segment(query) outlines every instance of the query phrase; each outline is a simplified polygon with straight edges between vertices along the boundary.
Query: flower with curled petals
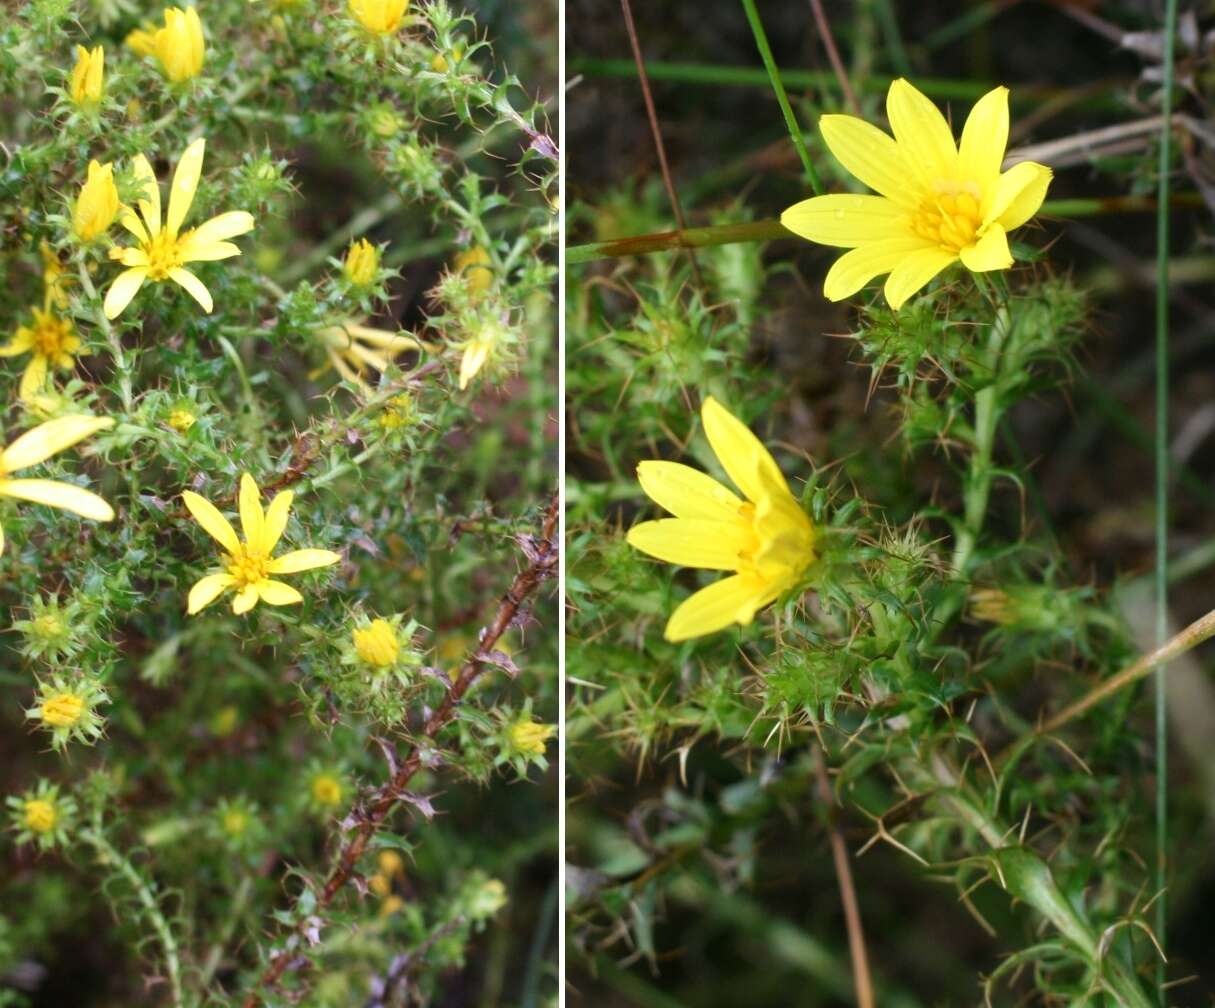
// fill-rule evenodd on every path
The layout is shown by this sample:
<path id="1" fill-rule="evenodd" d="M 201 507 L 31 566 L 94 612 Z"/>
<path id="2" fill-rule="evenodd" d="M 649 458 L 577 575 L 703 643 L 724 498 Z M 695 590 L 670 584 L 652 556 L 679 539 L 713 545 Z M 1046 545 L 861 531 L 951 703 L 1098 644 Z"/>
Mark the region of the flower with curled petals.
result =
<path id="1" fill-rule="evenodd" d="M 878 195 L 836 194 L 815 197 L 785 209 L 780 222 L 793 233 L 817 243 L 850 250 L 834 262 L 825 279 L 824 295 L 833 302 L 851 297 L 875 277 L 888 273 L 883 292 L 895 311 L 945 269 L 959 260 L 973 273 L 1008 269 L 1014 264 L 1006 235 L 1028 221 L 1041 207 L 1052 176 L 1047 166 L 1025 160 L 1002 172 L 1009 130 L 1008 88 L 998 86 L 975 103 L 956 145 L 949 124 L 930 100 L 904 79 L 897 79 L 889 86 L 886 107 L 894 138 L 863 120 L 847 115 L 822 115 L 819 125 L 825 143 L 842 166 Z"/>
<path id="2" fill-rule="evenodd" d="M 645 461 L 638 464 L 638 479 L 647 495 L 676 517 L 643 522 L 631 528 L 626 539 L 630 545 L 665 562 L 696 568 L 735 572 L 689 596 L 672 614 L 665 629 L 666 640 L 676 642 L 712 633 L 733 623 L 748 625 L 758 611 L 794 586 L 814 558 L 815 531 L 810 520 L 793 495 L 770 453 L 747 427 L 710 396 L 702 406 L 702 423 L 711 448 L 742 497 L 706 474 L 682 464 L 664 461 Z"/>
<path id="3" fill-rule="evenodd" d="M 138 200 L 139 214 L 124 206 L 120 212 L 119 223 L 137 239 L 137 245 L 111 250 L 110 257 L 129 267 L 111 283 L 104 302 L 104 314 L 113 320 L 125 309 L 145 281 L 160 282 L 170 279 L 185 289 L 207 313 L 213 309 L 211 294 L 195 274 L 183 267 L 187 262 L 220 260 L 241 254 L 238 247 L 227 240 L 251 231 L 255 225 L 253 215 L 244 211 L 231 211 L 213 217 L 199 226 L 182 232 L 181 226 L 188 214 L 200 179 L 206 138 L 199 138 L 188 146 L 178 163 L 171 186 L 168 209 L 162 226 L 159 187 L 152 168 L 144 154 L 137 155 L 133 162 L 136 178 L 142 184 L 143 196 Z"/>
<path id="4" fill-rule="evenodd" d="M 291 574 L 332 565 L 342 559 L 337 552 L 319 549 L 300 549 L 275 558 L 271 555 L 285 529 L 293 496 L 291 490 L 278 493 L 265 511 L 261 506 L 259 489 L 251 476 L 247 472 L 241 476 L 238 506 L 245 539 L 241 541 L 232 526 L 215 506 L 193 491 L 183 491 L 182 498 L 187 508 L 203 529 L 223 547 L 220 570 L 206 575 L 193 586 L 188 596 L 188 614 L 195 615 L 226 591 L 234 590 L 233 613 L 242 614 L 253 608 L 259 600 L 274 606 L 298 604 L 304 599 L 295 588 L 274 579 L 270 575 Z"/>

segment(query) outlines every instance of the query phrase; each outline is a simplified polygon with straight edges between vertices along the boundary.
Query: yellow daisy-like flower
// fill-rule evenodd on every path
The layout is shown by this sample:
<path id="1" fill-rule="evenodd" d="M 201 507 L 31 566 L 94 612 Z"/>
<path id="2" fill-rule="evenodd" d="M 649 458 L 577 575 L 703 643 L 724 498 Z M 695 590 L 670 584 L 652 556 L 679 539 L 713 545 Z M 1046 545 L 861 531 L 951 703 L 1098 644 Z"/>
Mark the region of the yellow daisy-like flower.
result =
<path id="1" fill-rule="evenodd" d="M 349 0 L 349 11 L 364 29 L 374 34 L 389 34 L 397 32 L 408 6 L 408 0 Z"/>
<path id="2" fill-rule="evenodd" d="M 670 563 L 697 568 L 736 572 L 688 597 L 670 617 L 664 634 L 673 643 L 714 632 L 734 623 L 749 625 L 757 612 L 794 586 L 814 557 L 815 529 L 793 495 L 770 453 L 748 428 L 710 396 L 702 406 L 702 421 L 710 446 L 733 483 L 742 491 L 745 500 L 709 476 L 687 466 L 667 461 L 646 461 L 638 464 L 638 478 L 645 493 L 676 517 L 641 523 L 630 530 L 626 541 L 639 550 Z"/>
<path id="3" fill-rule="evenodd" d="M 323 345 L 330 365 L 346 380 L 358 386 L 366 393 L 373 391 L 366 380 L 370 368 L 383 373 L 397 355 L 408 350 L 420 350 L 423 346 L 413 337 L 401 333 L 378 329 L 351 320 L 316 331 Z M 310 376 L 315 377 L 325 372 L 323 367 Z"/>
<path id="4" fill-rule="evenodd" d="M 102 95 L 104 66 L 104 49 L 99 45 L 90 51 L 79 44 L 76 48 L 77 60 L 69 77 L 68 93 L 74 103 L 80 107 L 98 103 Z"/>
<path id="5" fill-rule="evenodd" d="M 205 41 L 201 22 L 195 7 L 180 8 L 173 7 L 163 10 L 164 25 L 152 34 L 150 42 L 151 53 L 158 60 L 167 79 L 175 84 L 196 77 L 201 72 L 205 57 Z M 139 51 L 141 41 L 128 36 L 127 44 Z"/>
<path id="6" fill-rule="evenodd" d="M 80 241 L 89 242 L 106 232 L 113 222 L 120 208 L 118 192 L 113 179 L 113 164 L 101 164 L 94 159 L 89 162 L 86 181 L 82 186 L 73 208 L 72 218 L 73 230 Z"/>
<path id="7" fill-rule="evenodd" d="M 211 313 L 213 306 L 211 295 L 203 283 L 183 265 L 188 262 L 221 260 L 240 254 L 240 248 L 226 240 L 246 233 L 255 227 L 254 217 L 246 211 L 232 211 L 217 215 L 196 228 L 181 232 L 180 228 L 189 212 L 200 178 L 205 148 L 205 138 L 199 138 L 189 145 L 181 157 L 173 178 L 167 214 L 162 228 L 159 186 L 150 163 L 141 153 L 133 161 L 136 177 L 142 183 L 144 195 L 138 201 L 140 216 L 123 206 L 119 221 L 138 241 L 137 246 L 111 250 L 110 256 L 129 267 L 111 283 L 104 302 L 106 318 L 115 319 L 126 307 L 146 280 L 161 282 L 169 278 L 186 290 L 206 312 Z"/>
<path id="8" fill-rule="evenodd" d="M 351 284 L 364 287 L 369 286 L 375 281 L 379 268 L 379 250 L 366 239 L 362 238 L 352 243 L 347 252 L 343 265 L 343 271 Z"/>
<path id="9" fill-rule="evenodd" d="M 824 295 L 835 302 L 852 296 L 876 276 L 889 273 L 883 292 L 894 310 L 957 260 L 975 273 L 1008 269 L 1013 263 L 1006 234 L 1027 222 L 1042 205 L 1052 174 L 1048 167 L 1025 160 L 1002 172 L 1009 131 L 1008 89 L 1000 86 L 979 99 L 968 116 L 958 145 L 944 117 L 928 98 L 902 78 L 889 87 L 886 107 L 894 138 L 869 123 L 847 115 L 822 115 L 819 126 L 826 144 L 844 168 L 879 195 L 838 194 L 815 197 L 792 206 L 781 217 L 782 224 L 795 234 L 821 244 L 850 249 L 833 264 L 825 279 Z"/>
<path id="10" fill-rule="evenodd" d="M 33 502 L 68 511 L 95 521 L 107 522 L 114 518 L 114 511 L 102 498 L 75 485 L 46 479 L 9 479 L 10 474 L 38 464 L 94 434 L 114 425 L 114 419 L 102 417 L 72 416 L 49 421 L 34 428 L 19 437 L 0 454 L 0 495 Z M 0 552 L 4 546 L 4 534 L 0 528 Z"/>
<path id="11" fill-rule="evenodd" d="M 249 611 L 260 600 L 270 605 L 281 606 L 302 603 L 302 595 L 291 586 L 272 579 L 271 575 L 292 574 L 337 563 L 341 558 L 337 552 L 319 549 L 300 549 L 273 559 L 272 554 L 286 526 L 293 495 L 291 491 L 280 492 L 264 511 L 261 505 L 259 488 L 247 472 L 240 477 L 239 512 L 245 541 L 241 542 L 232 526 L 216 507 L 196 493 L 184 490 L 182 497 L 186 507 L 206 532 L 223 547 L 222 570 L 206 575 L 192 587 L 188 597 L 188 614 L 195 615 L 228 590 L 234 590 L 233 613 L 240 614 Z"/>
<path id="12" fill-rule="evenodd" d="M 21 378 L 18 393 L 22 400 L 29 401 L 44 387 L 51 368 L 70 370 L 75 366 L 75 354 L 82 344 L 70 319 L 57 314 L 49 307 L 32 309 L 33 321 L 28 325 L 20 326 L 11 341 L 0 348 L 0 357 L 12 357 L 28 353 L 32 356 Z"/>

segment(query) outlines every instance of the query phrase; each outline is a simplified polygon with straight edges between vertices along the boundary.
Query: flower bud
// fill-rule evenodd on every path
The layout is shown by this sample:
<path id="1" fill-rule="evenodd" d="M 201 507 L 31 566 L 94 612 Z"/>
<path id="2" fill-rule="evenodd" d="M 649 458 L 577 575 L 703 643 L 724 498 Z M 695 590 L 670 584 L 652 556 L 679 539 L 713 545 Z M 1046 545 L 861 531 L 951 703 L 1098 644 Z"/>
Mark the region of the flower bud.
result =
<path id="1" fill-rule="evenodd" d="M 73 102 L 78 106 L 94 105 L 100 101 L 102 95 L 104 64 L 104 48 L 98 44 L 91 52 L 82 46 L 76 46 L 77 60 L 69 79 L 69 94 Z"/>
<path id="2" fill-rule="evenodd" d="M 391 34 L 397 32 L 408 6 L 408 0 L 349 0 L 349 9 L 351 14 L 365 30 L 375 34 Z"/>
<path id="3" fill-rule="evenodd" d="M 386 668 L 396 663 L 400 652 L 400 645 L 396 631 L 390 623 L 383 619 L 375 619 L 367 627 L 356 628 L 353 632 L 353 643 L 358 657 L 365 662 L 379 668 Z"/>
<path id="4" fill-rule="evenodd" d="M 356 286 L 366 287 L 375 282 L 379 266 L 379 251 L 365 239 L 360 239 L 350 245 L 346 256 L 343 269 L 348 280 Z"/>
<path id="5" fill-rule="evenodd" d="M 153 53 L 161 64 L 164 74 L 171 82 L 178 83 L 197 76 L 201 71 L 205 56 L 205 43 L 200 19 L 195 8 L 189 7 L 184 10 L 173 6 L 164 11 L 164 26 L 157 30 L 153 38 Z M 127 44 L 132 44 L 130 36 Z"/>
<path id="6" fill-rule="evenodd" d="M 491 265 L 492 260 L 488 250 L 481 246 L 474 246 L 459 253 L 455 258 L 453 264 L 453 272 L 464 275 L 469 290 L 474 296 L 484 293 L 493 285 L 494 278 Z"/>
<path id="7" fill-rule="evenodd" d="M 88 177 L 81 189 L 73 210 L 72 220 L 74 233 L 81 241 L 89 242 L 106 232 L 113 222 L 119 210 L 119 199 L 111 164 L 100 165 L 96 160 L 91 160 L 88 167 Z"/>

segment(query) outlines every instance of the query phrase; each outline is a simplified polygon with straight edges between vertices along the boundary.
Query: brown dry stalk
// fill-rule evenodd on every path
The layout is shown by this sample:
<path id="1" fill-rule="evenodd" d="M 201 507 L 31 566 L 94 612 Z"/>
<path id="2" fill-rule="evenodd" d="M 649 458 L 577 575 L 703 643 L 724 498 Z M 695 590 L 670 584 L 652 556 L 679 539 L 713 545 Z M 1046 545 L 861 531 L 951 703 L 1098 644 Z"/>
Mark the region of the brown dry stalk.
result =
<path id="1" fill-rule="evenodd" d="M 821 0 L 810 0 L 811 9 L 828 58 L 850 111 L 857 117 L 861 117 L 862 111 L 855 92 L 852 88 L 833 36 L 828 18 L 826 16 Z"/>
<path id="2" fill-rule="evenodd" d="M 451 722 L 463 697 L 494 661 L 489 656 L 497 642 L 521 614 L 528 600 L 546 580 L 556 575 L 560 551 L 557 539 L 558 497 L 553 495 L 546 510 L 538 539 L 520 539 L 528 564 L 515 577 L 500 601 L 493 619 L 482 628 L 477 649 L 467 659 L 440 704 L 427 719 L 411 748 L 409 756 L 398 765 L 389 783 L 375 792 L 378 797 L 367 807 L 356 806 L 350 817 L 358 822 L 341 849 L 335 866 L 317 897 L 315 909 L 306 919 L 298 921 L 249 991 L 243 1003 L 244 1008 L 256 1008 L 260 1000 L 259 990 L 275 986 L 296 958 L 296 950 L 310 921 L 320 915 L 355 874 L 356 865 L 381 825 L 398 806 L 411 779 L 422 766 L 424 743 L 433 741 L 441 730 Z"/>

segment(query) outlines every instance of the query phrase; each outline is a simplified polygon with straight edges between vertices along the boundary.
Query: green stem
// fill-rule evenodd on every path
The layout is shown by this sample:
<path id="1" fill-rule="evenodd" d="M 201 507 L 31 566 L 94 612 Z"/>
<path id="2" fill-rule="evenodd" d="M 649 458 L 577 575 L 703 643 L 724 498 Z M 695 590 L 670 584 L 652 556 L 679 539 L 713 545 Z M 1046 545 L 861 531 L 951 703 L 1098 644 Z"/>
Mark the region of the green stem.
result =
<path id="1" fill-rule="evenodd" d="M 757 10 L 753 0 L 740 0 L 753 33 L 755 41 L 786 124 L 791 139 L 801 159 L 808 180 L 812 190 L 817 196 L 823 192 L 801 132 L 791 107 Z"/>
<path id="2" fill-rule="evenodd" d="M 1171 158 L 1171 129 L 1177 1 L 1167 0 L 1164 29 L 1163 78 L 1157 202 L 1156 368 L 1155 511 L 1156 556 L 1155 561 L 1156 627 L 1157 644 L 1162 646 L 1168 637 L 1168 500 L 1169 458 L 1168 429 L 1169 357 L 1168 344 L 1169 312 L 1169 202 Z M 1155 672 L 1156 795 L 1155 932 L 1163 955 L 1157 967 L 1158 1000 L 1162 1006 L 1166 1003 L 1164 955 L 1167 951 L 1167 926 L 1168 776 L 1167 753 L 1168 731 L 1166 700 L 1165 668 L 1161 664 Z"/>
<path id="3" fill-rule="evenodd" d="M 77 260 L 78 272 L 82 288 L 92 304 L 97 306 L 94 315 L 95 320 L 105 336 L 110 347 L 115 369 L 119 378 L 121 396 L 125 412 L 130 413 L 133 405 L 133 395 L 130 371 L 125 358 L 120 338 L 105 315 L 103 306 L 99 301 L 97 293 L 89 275 L 83 254 Z"/>

